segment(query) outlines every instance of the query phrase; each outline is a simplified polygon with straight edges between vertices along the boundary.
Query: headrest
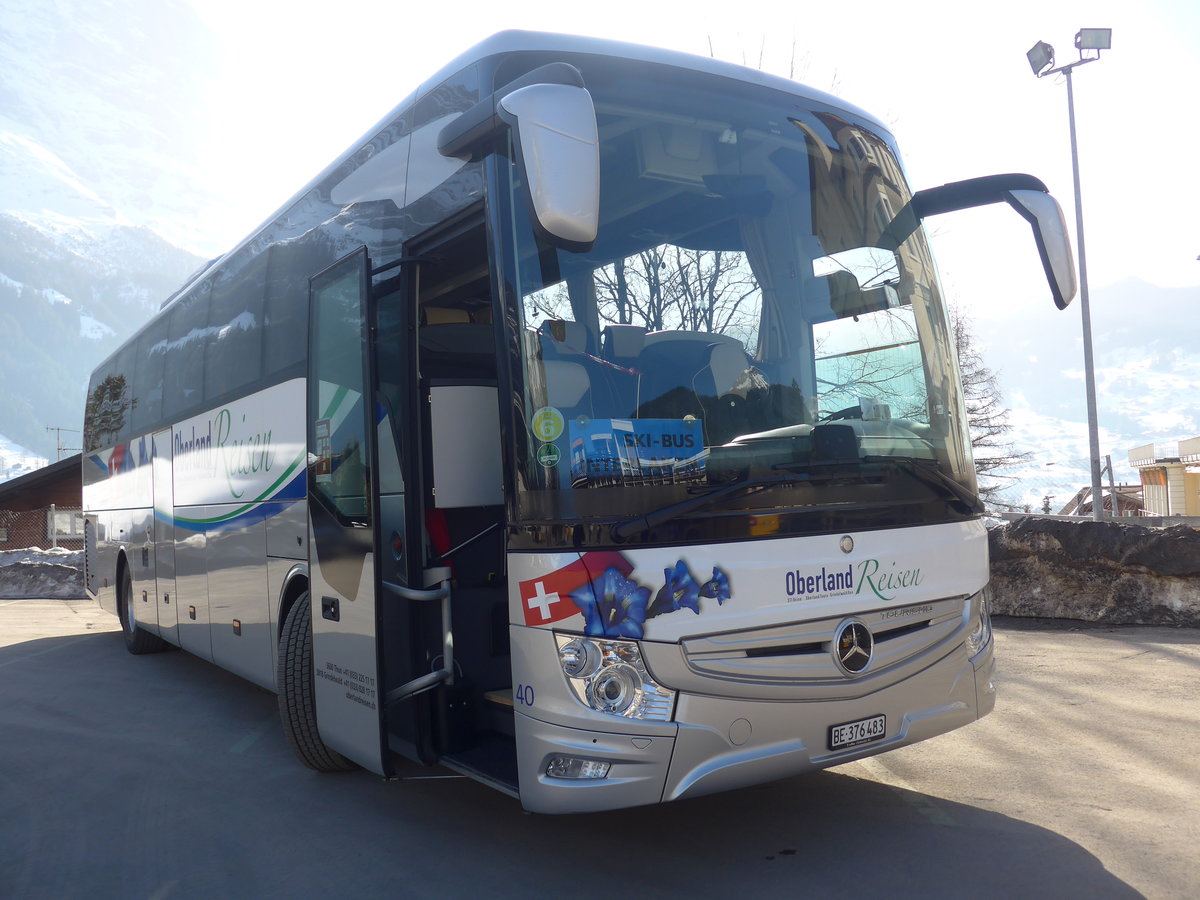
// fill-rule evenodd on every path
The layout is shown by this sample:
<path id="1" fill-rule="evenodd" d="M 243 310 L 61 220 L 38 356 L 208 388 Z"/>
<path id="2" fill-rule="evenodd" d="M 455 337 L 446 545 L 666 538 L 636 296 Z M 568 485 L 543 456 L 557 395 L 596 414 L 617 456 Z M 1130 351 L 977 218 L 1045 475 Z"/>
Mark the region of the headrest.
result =
<path id="1" fill-rule="evenodd" d="M 717 343 L 712 346 L 709 364 L 718 397 L 733 392 L 749 364 L 746 354 L 740 347 L 729 343 Z M 745 395 L 744 387 L 741 393 Z"/>
<path id="2" fill-rule="evenodd" d="M 743 346 L 739 340 L 733 336 L 715 333 L 681 330 L 663 330 L 659 331 L 649 332 L 645 336 L 645 345 L 649 346 L 661 343 L 674 342 L 693 342 L 707 344 L 720 343 L 729 343 L 739 347 Z"/>
<path id="3" fill-rule="evenodd" d="M 644 326 L 629 324 L 616 324 L 607 326 L 604 330 L 604 347 L 605 355 L 608 359 L 621 358 L 635 358 L 640 354 L 644 346 L 647 330 Z"/>
<path id="4" fill-rule="evenodd" d="M 558 319 L 548 319 L 543 321 L 539 329 L 540 333 L 544 336 L 551 339 L 561 346 L 557 348 L 560 352 L 572 352 L 583 353 L 587 351 L 587 341 L 588 335 L 586 327 L 583 323 Z"/>

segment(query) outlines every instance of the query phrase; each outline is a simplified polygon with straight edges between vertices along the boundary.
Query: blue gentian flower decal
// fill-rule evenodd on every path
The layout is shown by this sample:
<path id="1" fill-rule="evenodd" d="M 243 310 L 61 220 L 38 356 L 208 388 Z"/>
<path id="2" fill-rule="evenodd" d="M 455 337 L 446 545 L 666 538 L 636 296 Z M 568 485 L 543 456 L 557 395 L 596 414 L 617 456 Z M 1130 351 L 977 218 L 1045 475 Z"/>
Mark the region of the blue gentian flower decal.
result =
<path id="1" fill-rule="evenodd" d="M 678 560 L 674 568 L 664 569 L 664 587 L 659 590 L 650 609 L 650 616 L 676 611 L 685 608 L 693 610 L 698 615 L 700 611 L 699 604 L 700 588 L 683 560 Z"/>
<path id="2" fill-rule="evenodd" d="M 714 598 L 721 604 L 731 597 L 730 583 L 728 575 L 714 565 L 712 579 L 704 584 L 699 591 L 700 596 L 708 598 Z"/>
<path id="3" fill-rule="evenodd" d="M 577 589 L 570 594 L 572 600 L 585 616 L 585 634 L 613 638 L 639 638 L 643 636 L 650 591 L 625 577 L 615 568 L 610 567 L 597 579 Z"/>

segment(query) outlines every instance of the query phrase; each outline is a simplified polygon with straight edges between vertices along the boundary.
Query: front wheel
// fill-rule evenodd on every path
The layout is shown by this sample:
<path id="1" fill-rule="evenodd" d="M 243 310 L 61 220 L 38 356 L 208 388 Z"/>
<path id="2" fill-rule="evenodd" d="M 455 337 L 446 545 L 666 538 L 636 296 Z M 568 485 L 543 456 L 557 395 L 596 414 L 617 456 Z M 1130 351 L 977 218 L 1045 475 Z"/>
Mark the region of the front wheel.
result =
<path id="1" fill-rule="evenodd" d="M 132 654 L 138 655 L 163 651 L 169 646 L 162 638 L 139 627 L 134 615 L 133 605 L 134 601 L 131 577 L 129 572 L 126 568 L 122 574 L 118 596 L 118 613 L 126 648 Z"/>
<path id="2" fill-rule="evenodd" d="M 280 716 L 285 736 L 296 756 L 307 766 L 318 771 L 347 771 L 356 768 L 355 764 L 324 744 L 318 732 L 315 709 L 315 689 L 312 655 L 312 629 L 309 596 L 307 592 L 298 598 L 289 611 L 281 633 L 277 669 L 278 703 Z"/>

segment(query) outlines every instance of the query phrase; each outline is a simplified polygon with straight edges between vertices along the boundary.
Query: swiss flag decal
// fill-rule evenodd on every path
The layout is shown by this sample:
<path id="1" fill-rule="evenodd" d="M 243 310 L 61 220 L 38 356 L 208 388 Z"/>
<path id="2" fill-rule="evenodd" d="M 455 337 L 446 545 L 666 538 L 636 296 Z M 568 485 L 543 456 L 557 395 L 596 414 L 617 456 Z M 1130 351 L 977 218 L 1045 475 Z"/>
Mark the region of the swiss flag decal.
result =
<path id="1" fill-rule="evenodd" d="M 600 576 L 609 568 L 615 568 L 627 578 L 633 567 L 620 552 L 613 551 L 592 551 L 566 566 L 542 576 L 519 582 L 519 590 L 525 625 L 533 626 L 548 624 L 580 614 L 580 609 L 571 598 L 570 594 Z"/>

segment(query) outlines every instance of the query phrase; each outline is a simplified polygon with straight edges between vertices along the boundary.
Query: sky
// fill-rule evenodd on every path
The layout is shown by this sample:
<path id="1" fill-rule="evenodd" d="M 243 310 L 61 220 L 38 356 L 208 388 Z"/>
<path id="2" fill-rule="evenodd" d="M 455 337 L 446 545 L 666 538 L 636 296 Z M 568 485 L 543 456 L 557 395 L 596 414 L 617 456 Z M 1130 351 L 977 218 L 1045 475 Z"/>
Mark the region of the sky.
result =
<path id="1" fill-rule="evenodd" d="M 478 40 L 505 28 L 525 28 L 621 39 L 747 63 L 828 91 L 878 116 L 894 130 L 914 189 L 998 172 L 1027 172 L 1041 178 L 1058 198 L 1075 233 L 1066 85 L 1062 76 L 1034 77 L 1024 54 L 1039 39 L 1056 46 L 1058 65 L 1079 58 L 1072 41 L 1080 27 L 1112 27 L 1114 48 L 1074 74 L 1088 273 L 1092 289 L 1133 277 L 1162 286 L 1200 286 L 1200 230 L 1195 217 L 1200 182 L 1193 172 L 1200 131 L 1194 105 L 1200 78 L 1200 4 L 1190 0 L 1147 0 L 1141 4 L 1012 0 L 992 12 L 961 2 L 791 4 L 759 0 L 574 4 L 528 0 L 518 4 L 473 3 L 447 16 L 445 4 L 363 0 L 189 0 L 219 42 L 222 62 L 214 72 L 198 74 L 207 84 L 207 144 L 201 147 L 199 178 L 226 203 L 197 229 L 197 251 L 211 255 L 233 246 L 367 131 L 429 75 Z M 978 319 L 1053 312 L 1027 226 L 1007 208 L 993 207 L 929 220 L 934 250 L 948 295 Z M 280 133 L 292 135 L 286 153 L 278 153 Z"/>

